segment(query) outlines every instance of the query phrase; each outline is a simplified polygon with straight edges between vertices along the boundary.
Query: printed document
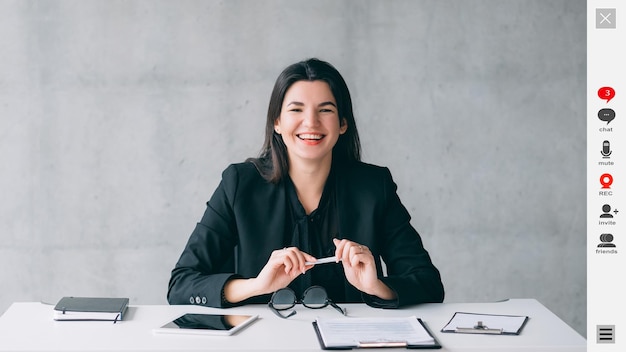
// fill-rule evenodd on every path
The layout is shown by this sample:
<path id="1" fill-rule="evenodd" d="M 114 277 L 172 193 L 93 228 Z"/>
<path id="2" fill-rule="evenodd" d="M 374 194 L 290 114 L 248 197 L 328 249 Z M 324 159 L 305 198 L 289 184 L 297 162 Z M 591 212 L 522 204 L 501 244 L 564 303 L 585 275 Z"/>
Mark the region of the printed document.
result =
<path id="1" fill-rule="evenodd" d="M 435 344 L 435 341 L 429 332 L 415 316 L 404 317 L 340 318 L 318 318 L 316 320 L 320 336 L 327 347 L 361 346 L 370 344 L 391 345 L 397 344 L 416 345 L 424 345 Z"/>

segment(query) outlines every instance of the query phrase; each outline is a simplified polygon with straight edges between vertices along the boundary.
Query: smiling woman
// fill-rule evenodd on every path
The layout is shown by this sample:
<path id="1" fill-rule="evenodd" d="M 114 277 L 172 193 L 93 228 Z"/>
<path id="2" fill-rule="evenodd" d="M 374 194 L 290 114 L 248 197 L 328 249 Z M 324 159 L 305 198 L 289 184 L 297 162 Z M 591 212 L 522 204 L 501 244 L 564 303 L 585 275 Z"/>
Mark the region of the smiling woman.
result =
<path id="1" fill-rule="evenodd" d="M 172 273 L 167 297 L 171 304 L 191 303 L 217 307 L 226 307 L 252 303 L 268 303 L 273 292 L 289 287 L 298 298 L 312 286 L 322 286 L 332 302 L 364 302 L 374 307 L 393 308 L 411 304 L 443 301 L 444 291 L 439 272 L 424 248 L 420 236 L 410 223 L 410 216 L 398 197 L 395 184 L 387 168 L 360 162 L 360 144 L 349 91 L 339 72 L 329 63 L 316 59 L 311 59 L 288 66 L 278 77 L 270 100 L 266 124 L 266 138 L 259 157 L 229 166 L 222 174 L 222 181 L 207 204 L 207 209 L 191 236 Z M 316 259 L 335 255 L 335 260 L 322 265 Z M 383 274 L 382 259 L 385 263 L 387 274 Z"/>
<path id="2" fill-rule="evenodd" d="M 323 165 L 329 165 L 332 158 L 332 150 L 340 135 L 346 132 L 347 127 L 345 119 L 339 119 L 336 102 L 328 84 L 323 81 L 298 81 L 292 85 L 286 93 L 280 117 L 275 122 L 275 132 L 280 134 L 287 148 L 289 164 L 292 169 L 304 166 L 295 166 L 296 163 L 314 163 L 313 168 Z"/>
<path id="3" fill-rule="evenodd" d="M 321 197 L 324 185 L 331 166 L 332 156 L 332 151 L 340 135 L 346 132 L 347 128 L 346 118 L 340 119 L 334 97 L 328 84 L 323 81 L 298 81 L 292 85 L 286 93 L 281 114 L 275 122 L 275 132 L 281 136 L 287 150 L 290 178 L 298 184 L 297 180 L 318 187 L 296 187 L 299 198 L 307 213 L 311 213 L 317 206 Z"/>

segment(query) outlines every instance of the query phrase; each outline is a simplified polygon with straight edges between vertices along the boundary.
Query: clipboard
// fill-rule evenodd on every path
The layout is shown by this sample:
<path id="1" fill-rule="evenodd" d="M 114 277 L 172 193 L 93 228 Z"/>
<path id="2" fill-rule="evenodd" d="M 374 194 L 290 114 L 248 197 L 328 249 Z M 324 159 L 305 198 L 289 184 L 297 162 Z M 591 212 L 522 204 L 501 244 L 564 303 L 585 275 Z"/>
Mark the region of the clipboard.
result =
<path id="1" fill-rule="evenodd" d="M 405 341 L 362 341 L 354 345 L 334 346 L 328 346 L 324 340 L 317 321 L 313 321 L 312 324 L 316 333 L 320 346 L 324 350 L 346 350 L 366 348 L 395 348 L 418 349 L 442 349 L 441 345 L 426 325 L 420 318 L 416 318 L 418 322 L 421 326 L 428 334 L 432 338 L 432 342 L 421 344 L 410 344 Z"/>
<path id="2" fill-rule="evenodd" d="M 529 319 L 529 316 L 513 315 L 506 315 L 486 314 L 459 312 L 455 312 L 453 316 L 447 324 L 441 330 L 441 332 L 448 333 L 480 334 L 499 335 L 520 335 L 523 328 Z"/>

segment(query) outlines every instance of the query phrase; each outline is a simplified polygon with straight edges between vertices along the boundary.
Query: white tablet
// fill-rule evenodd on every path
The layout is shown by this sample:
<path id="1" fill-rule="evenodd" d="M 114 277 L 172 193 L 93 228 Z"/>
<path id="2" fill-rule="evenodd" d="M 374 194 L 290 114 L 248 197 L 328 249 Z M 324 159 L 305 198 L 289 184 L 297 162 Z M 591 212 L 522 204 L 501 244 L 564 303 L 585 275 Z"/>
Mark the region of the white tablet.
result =
<path id="1" fill-rule="evenodd" d="M 197 313 L 186 313 L 160 327 L 153 330 L 154 333 L 184 334 L 207 335 L 231 335 L 247 326 L 258 318 L 258 315 L 215 314 Z"/>

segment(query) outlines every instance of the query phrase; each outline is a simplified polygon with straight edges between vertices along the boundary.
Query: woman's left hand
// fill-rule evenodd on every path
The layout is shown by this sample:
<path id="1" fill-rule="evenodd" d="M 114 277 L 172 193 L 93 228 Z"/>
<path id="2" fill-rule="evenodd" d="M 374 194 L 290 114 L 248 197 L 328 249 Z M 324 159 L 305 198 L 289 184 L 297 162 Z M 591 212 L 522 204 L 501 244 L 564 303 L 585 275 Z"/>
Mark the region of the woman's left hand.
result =
<path id="1" fill-rule="evenodd" d="M 335 254 L 338 260 L 341 259 L 347 281 L 361 291 L 368 294 L 376 296 L 382 299 L 394 299 L 395 295 L 393 291 L 381 281 L 378 278 L 375 261 L 371 251 L 366 246 L 344 239 L 333 239 L 336 249 Z"/>

